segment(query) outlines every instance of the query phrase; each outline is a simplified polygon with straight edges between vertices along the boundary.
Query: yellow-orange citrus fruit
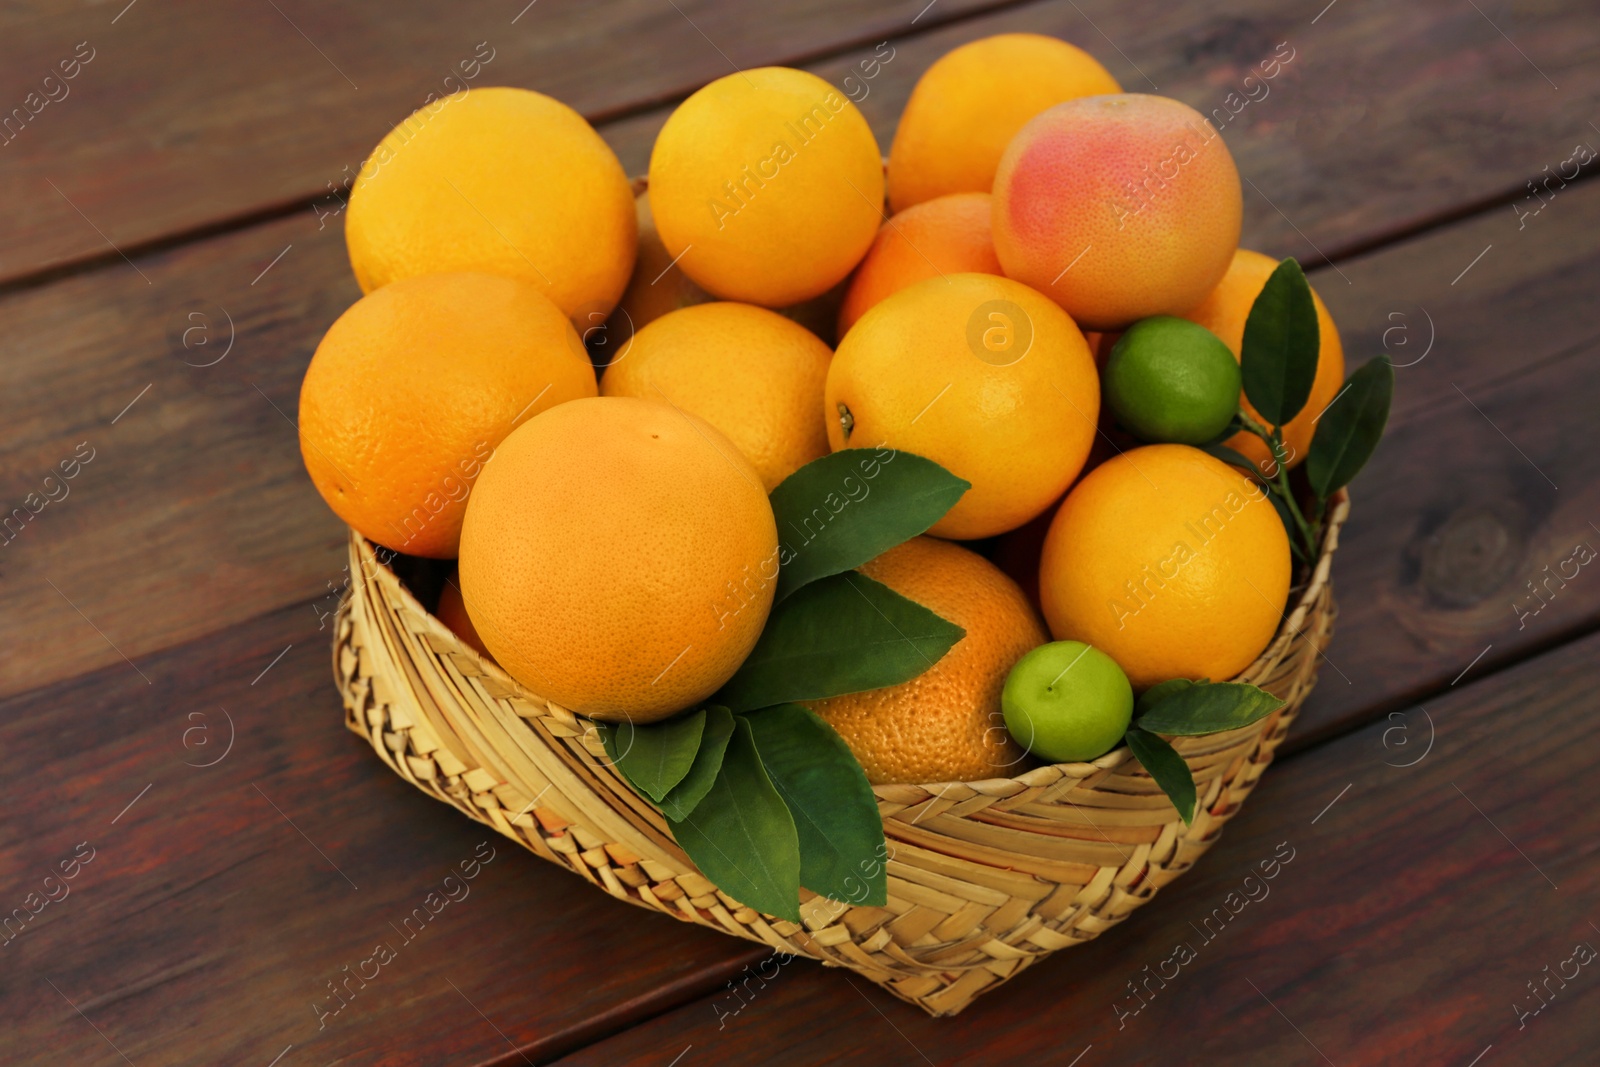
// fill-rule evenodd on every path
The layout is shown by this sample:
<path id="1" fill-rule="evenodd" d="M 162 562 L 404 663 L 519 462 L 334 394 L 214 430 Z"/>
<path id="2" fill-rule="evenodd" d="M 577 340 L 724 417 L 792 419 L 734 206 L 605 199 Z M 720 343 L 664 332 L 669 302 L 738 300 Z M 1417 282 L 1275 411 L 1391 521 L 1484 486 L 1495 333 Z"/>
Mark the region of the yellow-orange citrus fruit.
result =
<path id="1" fill-rule="evenodd" d="M 956 274 L 917 283 L 870 308 L 842 341 L 828 373 L 825 400 L 830 447 L 888 447 L 925 456 L 971 483 L 971 488 L 929 532 L 956 539 L 983 538 L 1021 525 L 1052 504 L 1075 478 L 1091 448 L 1099 405 L 1098 377 L 1086 341 L 1069 317 L 1041 294 L 1007 278 L 978 274 Z"/>
<path id="2" fill-rule="evenodd" d="M 698 90 L 673 112 L 657 137 L 650 162 L 649 187 L 657 228 L 668 251 L 694 281 L 720 297 L 772 307 L 789 305 L 820 295 L 844 279 L 868 248 L 882 219 L 883 175 L 877 144 L 863 115 L 837 89 L 812 73 L 770 66 L 728 75 Z"/>
<path id="3" fill-rule="evenodd" d="M 1007 148 L 995 177 L 994 239 L 1005 273 L 1050 295 L 1086 330 L 1114 331 L 1149 315 L 1183 313 L 1198 304 L 1224 276 L 1237 245 L 1242 215 L 1241 185 L 1235 164 L 1222 138 L 1199 113 L 1178 101 L 1151 95 L 1125 94 L 1078 99 L 1058 105 L 1029 121 Z"/>
<path id="4" fill-rule="evenodd" d="M 301 454 L 315 486 L 338 516 L 370 540 L 408 554 L 436 558 L 456 557 L 464 508 L 475 479 L 502 439 L 517 425 L 549 407 L 598 392 L 593 371 L 571 324 L 557 307 L 526 282 L 501 276 L 464 272 L 422 276 L 393 283 L 362 298 L 335 321 L 318 346 L 303 380 L 298 408 Z"/>
<path id="5" fill-rule="evenodd" d="M 1012 776 L 1021 769 L 1024 754 L 1005 731 L 1000 699 L 1006 677 L 1019 658 L 1048 638 L 1018 586 L 984 558 L 960 546 L 929 537 L 919 537 L 891 549 L 860 568 L 863 573 L 964 628 L 967 634 L 922 674 L 900 685 L 813 702 L 809 705 L 842 736 L 873 783 L 938 783 Z"/>
<path id="6" fill-rule="evenodd" d="M 828 444 L 822 409 L 824 384 L 832 352 L 818 337 L 776 312 L 746 304 L 716 302 L 682 308 L 664 315 L 639 331 L 620 359 L 605 370 L 601 385 L 602 394 L 665 402 L 702 419 L 722 432 L 754 466 L 768 492 L 805 463 L 827 454 Z"/>
<path id="7" fill-rule="evenodd" d="M 459 575 L 453 570 L 442 589 L 436 611 L 437 618 L 469 646 L 487 658 L 492 658 L 467 613 L 459 586 Z"/>
<path id="8" fill-rule="evenodd" d="M 839 313 L 838 334 L 841 338 L 861 315 L 888 296 L 922 280 L 957 273 L 1003 273 L 994 249 L 991 222 L 991 197 L 986 193 L 959 193 L 919 203 L 886 221 L 854 274 Z"/>
<path id="9" fill-rule="evenodd" d="M 1279 262 L 1254 250 L 1238 249 L 1222 281 L 1201 304 L 1182 315 L 1214 332 L 1239 358 L 1245 324 L 1254 302 Z M 1336 326 L 1320 297 L 1313 291 L 1320 336 L 1318 366 L 1310 396 L 1301 412 L 1284 426 L 1284 440 L 1288 448 L 1291 468 L 1305 459 L 1316 427 L 1315 421 L 1342 388 L 1345 368 L 1343 349 Z M 1242 431 L 1225 442 L 1270 473 L 1272 469 L 1270 450 L 1258 436 Z M 1251 417 L 1271 428 L 1243 395 L 1241 402 Z"/>
<path id="10" fill-rule="evenodd" d="M 570 316 L 608 313 L 627 284 L 634 257 L 635 219 L 630 185 L 614 153 L 578 113 L 548 96 L 514 87 L 472 89 L 432 102 L 405 119 L 384 138 L 364 164 L 351 192 L 346 219 L 346 241 L 354 274 L 365 293 L 402 278 L 447 271 L 484 271 L 522 279 L 537 288 Z"/>
<path id="11" fill-rule="evenodd" d="M 725 682 L 751 652 L 770 610 L 778 566 L 775 519 L 754 468 L 714 426 L 663 403 L 624 397 L 597 397 L 561 405 L 534 417 L 505 439 L 471 497 L 461 541 L 460 575 L 463 598 L 478 632 L 498 663 L 534 692 L 578 713 L 605 720 L 656 721 L 705 699 Z"/>
<path id="12" fill-rule="evenodd" d="M 1066 496 L 1047 534 L 1039 570 L 1043 613 L 1055 638 L 1085 641 L 1112 656 L 1138 690 L 1172 678 L 1228 680 L 1249 665 L 1271 640 L 1280 622 L 1290 583 L 1291 561 L 1287 535 L 1276 510 L 1257 481 L 1200 450 L 1184 445 L 1157 444 L 1131 450 L 1096 467 Z"/>
<path id="13" fill-rule="evenodd" d="M 891 208 L 897 212 L 927 200 L 957 192 L 990 191 L 999 162 L 1008 143 L 1030 119 L 1054 105 L 1080 97 L 1122 92 L 1116 80 L 1089 54 L 1059 39 L 1030 33 L 1009 33 L 984 38 L 959 46 L 938 59 L 918 80 L 901 116 L 888 160 L 888 189 Z"/>

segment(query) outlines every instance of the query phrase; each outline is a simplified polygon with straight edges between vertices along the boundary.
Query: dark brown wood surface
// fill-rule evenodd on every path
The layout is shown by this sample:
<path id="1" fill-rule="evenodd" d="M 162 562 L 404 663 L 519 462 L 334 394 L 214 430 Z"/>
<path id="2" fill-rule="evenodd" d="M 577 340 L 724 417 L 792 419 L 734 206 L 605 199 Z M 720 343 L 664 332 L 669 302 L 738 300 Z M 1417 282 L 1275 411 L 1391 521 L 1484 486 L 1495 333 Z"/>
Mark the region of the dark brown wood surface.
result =
<path id="1" fill-rule="evenodd" d="M 1600 545 L 1600 471 L 1594 449 L 1600 333 L 1589 312 L 1600 255 L 1600 188 L 1580 178 L 1521 221 L 1520 186 L 1599 138 L 1600 44 L 1583 3 L 1357 5 L 1032 3 L 560 4 L 387 5 L 381 13 L 287 4 L 116 4 L 87 8 L 13 7 L 0 17 L 0 86 L 15 103 L 82 39 L 97 49 L 70 88 L 0 149 L 0 315 L 0 490 L 15 507 L 62 461 L 80 460 L 68 487 L 0 550 L 0 886 L 17 908 L 82 841 L 95 858 L 2 949 L 0 1062 L 345 1063 L 698 1062 L 921 1062 L 1064 1062 L 1099 1063 L 1453 1063 L 1572 1062 L 1600 1036 L 1582 978 L 1520 1032 L 1509 1003 L 1567 955 L 1594 886 L 1591 727 L 1600 587 L 1585 578 L 1529 592 L 1580 540 Z M 474 84 L 523 84 L 559 95 L 594 119 L 634 173 L 674 100 L 735 64 L 802 63 L 838 84 L 885 37 L 896 50 L 860 102 L 885 147 L 914 78 L 943 50 L 987 33 L 1021 29 L 1060 34 L 1097 54 L 1131 91 L 1155 87 L 1210 112 L 1283 40 L 1296 50 L 1282 77 L 1223 131 L 1247 179 L 1245 244 L 1312 262 L 1353 364 L 1385 351 L 1400 365 L 1393 429 L 1361 480 L 1335 569 L 1340 628 L 1285 760 L 1210 857 L 1117 932 L 1038 967 L 954 1021 L 934 1022 L 842 975 L 796 961 L 721 1031 L 729 981 L 762 958 L 756 947 L 628 909 L 507 844 L 412 943 L 388 932 L 484 840 L 483 831 L 401 783 L 342 728 L 323 621 L 343 576 L 343 532 L 303 475 L 292 420 L 304 365 L 326 325 L 355 298 L 337 218 L 312 201 L 482 39 L 496 52 Z M 1226 934 L 1119 1034 L 1115 992 L 1284 839 L 1305 850 Z M 313 1003 L 387 937 L 397 957 L 320 1029 Z M 1449 783 L 1454 781 L 1561 889 L 1545 884 Z M 1428 761 L 1404 770 L 1427 736 L 1421 701 L 1439 732 Z"/>
<path id="2" fill-rule="evenodd" d="M 16 692 L 161 649 L 287 605 L 301 604 L 304 641 L 325 641 L 317 613 L 343 578 L 343 531 L 304 476 L 292 423 L 300 376 L 321 331 L 356 294 L 337 234 L 291 218 L 142 259 L 151 286 L 113 266 L 0 300 L 21 328 L 2 344 L 43 357 L 0 361 L 0 376 L 18 414 L 5 448 L 15 499 L 85 440 L 95 452 L 62 501 L 49 504 L 3 551 L 0 564 L 15 595 L 5 620 L 14 654 L 0 662 L 0 694 Z M 1389 349 L 1401 367 L 1393 426 L 1377 461 L 1356 484 L 1355 515 L 1338 557 L 1343 620 L 1294 745 L 1447 684 L 1484 651 L 1479 667 L 1524 655 L 1600 619 L 1600 584 L 1572 583 L 1534 616 L 1521 618 L 1512 605 L 1536 606 L 1524 584 L 1566 555 L 1600 513 L 1597 459 L 1581 413 L 1593 407 L 1592 373 L 1600 331 L 1571 310 L 1600 266 L 1600 247 L 1569 238 L 1600 226 L 1600 186 L 1578 185 L 1520 231 L 1509 207 L 1313 273 L 1343 329 L 1351 365 Z M 252 286 L 250 279 L 290 244 L 294 246 Z M 1491 243 L 1493 248 L 1457 282 L 1459 273 Z M 1344 588 L 1376 590 L 1373 596 L 1344 596 Z"/>
<path id="3" fill-rule="evenodd" d="M 1243 246 L 1313 262 L 1352 252 L 1495 202 L 1528 195 L 1523 183 L 1569 157 L 1576 142 L 1595 137 L 1595 101 L 1600 98 L 1600 36 L 1592 31 L 1592 12 L 1579 0 L 1560 0 L 1487 18 L 1471 6 L 1448 0 L 1377 6 L 1339 3 L 1317 17 L 1324 4 L 1300 5 L 1267 0 L 1146 4 L 1043 0 L 912 36 L 893 35 L 894 58 L 868 86 L 860 104 L 886 152 L 899 114 L 918 75 L 944 51 L 983 35 L 1006 32 L 1040 32 L 1068 39 L 1094 54 L 1129 92 L 1159 92 L 1223 120 L 1222 133 L 1246 180 Z M 663 108 L 611 124 L 604 131 L 630 170 L 643 172 L 655 132 L 671 110 Z M 1240 107 L 1245 82 L 1284 43 L 1292 57 L 1259 100 Z M 871 48 L 809 66 L 839 85 Z M 1514 45 L 1501 36 L 1496 25 L 1513 33 Z"/>
<path id="4" fill-rule="evenodd" d="M 486 1060 L 514 1045 L 546 1058 L 711 988 L 761 953 L 754 946 L 618 905 L 576 877 L 536 858 L 394 777 L 344 725 L 326 641 L 308 635 L 310 611 L 298 604 L 168 651 L 109 667 L 0 703 L 0 770 L 8 816 L 0 828 L 4 908 L 39 909 L 46 878 L 85 841 L 94 857 L 33 919 L 7 929 L 0 988 L 7 1023 L 0 1031 L 0 1063 L 120 1063 L 111 1045 L 139 1066 L 267 1062 L 293 1044 L 291 1064 L 342 1062 L 428 1065 Z M 368 962 L 382 943 L 395 957 L 378 967 Z M 467 881 L 459 865 L 490 856 Z M 373 981 L 341 984 L 363 968 Z M 404 925 L 419 906 L 430 921 Z M 346 1007 L 329 990 L 340 983 Z"/>
<path id="5" fill-rule="evenodd" d="M 484 85 L 517 85 L 549 93 L 597 121 L 679 97 L 737 67 L 804 62 L 807 57 L 901 33 L 913 23 L 924 28 L 994 4 L 996 0 L 945 0 L 917 18 L 926 1 L 794 0 L 760 5 L 759 14 L 725 3 L 614 0 L 602 8 L 576 0 L 474 0 L 444 4 L 325 5 L 298 0 L 123 1 L 84 8 L 42 3 L 10 5 L 0 17 L 0 104 L 6 114 L 36 92 L 35 114 L 1 147 L 0 195 L 10 207 L 0 225 L 0 281 L 152 244 L 299 207 L 349 181 L 380 136 L 433 95 Z M 85 41 L 88 64 L 60 69 Z"/>
<path id="6" fill-rule="evenodd" d="M 1255 188 L 1247 243 L 1312 260 L 1521 191 L 1523 182 L 1569 156 L 1573 139 L 1587 136 L 1600 83 L 1600 47 L 1583 0 L 1563 0 L 1489 15 L 1450 0 L 1377 8 L 1346 4 L 1321 15 L 1267 0 L 1166 5 L 1158 19 L 1140 5 L 1054 0 L 1022 5 L 983 0 L 867 4 L 855 0 L 761 5 L 759 13 L 728 4 L 628 0 L 593 10 L 575 0 L 522 4 L 477 1 L 449 6 L 387 5 L 381 18 L 303 4 L 135 4 L 112 25 L 113 12 L 45 9 L 9 17 L 20 32 L 0 32 L 0 88 L 17 106 L 84 40 L 95 56 L 7 145 L 0 190 L 12 207 L 0 224 L 0 282 L 179 238 L 294 210 L 349 180 L 372 145 L 487 42 L 494 57 L 469 84 L 515 84 L 554 94 L 600 123 L 630 170 L 641 172 L 666 108 L 650 109 L 738 66 L 798 62 L 839 83 L 880 39 L 894 42 L 895 57 L 865 88 L 860 100 L 885 149 L 915 76 L 946 49 L 989 32 L 1032 31 L 1061 35 L 1092 51 L 1128 89 L 1173 95 L 1209 114 L 1245 88 L 1242 82 L 1285 41 L 1295 56 L 1263 97 L 1229 120 L 1223 133 Z"/>
<path id="7" fill-rule="evenodd" d="M 1220 1064 L 1272 1067 L 1316 1063 L 1464 1067 L 1491 1044 L 1482 1064 L 1593 1064 L 1600 956 L 1554 993 L 1541 1013 L 1521 1020 L 1514 1007 L 1540 1008 L 1525 983 L 1541 983 L 1583 942 L 1600 951 L 1594 903 L 1600 880 L 1591 845 L 1600 828 L 1600 783 L 1593 773 L 1600 701 L 1595 684 L 1600 638 L 1589 637 L 1439 698 L 1420 709 L 1284 760 L 1269 772 L 1243 812 L 1197 868 L 1100 940 L 1051 957 L 951 1019 L 932 1019 L 858 979 L 803 960 L 751 969 L 756 976 L 560 1061 L 565 1065 L 662 1064 L 689 1048 L 680 1064 L 916 1064 L 1077 1063 L 1081 1065 Z"/>

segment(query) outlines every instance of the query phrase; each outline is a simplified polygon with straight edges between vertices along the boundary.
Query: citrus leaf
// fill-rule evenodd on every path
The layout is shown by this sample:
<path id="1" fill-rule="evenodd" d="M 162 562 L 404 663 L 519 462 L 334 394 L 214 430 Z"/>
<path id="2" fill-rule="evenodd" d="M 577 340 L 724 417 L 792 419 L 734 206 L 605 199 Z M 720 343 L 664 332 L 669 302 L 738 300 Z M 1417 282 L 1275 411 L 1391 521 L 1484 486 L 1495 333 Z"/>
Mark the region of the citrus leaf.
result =
<path id="1" fill-rule="evenodd" d="M 712 704 L 705 709 L 706 719 L 700 744 L 689 773 L 659 802 L 659 807 L 669 819 L 681 821 L 691 813 L 712 787 L 723 762 L 727 745 L 734 728 L 734 717 L 727 708 Z"/>
<path id="2" fill-rule="evenodd" d="M 1159 683 L 1147 690 L 1136 699 L 1134 714 L 1136 718 L 1167 697 L 1187 689 L 1197 683 L 1189 679 L 1179 678 Z"/>
<path id="3" fill-rule="evenodd" d="M 1289 257 L 1280 262 L 1253 303 L 1245 325 L 1241 349 L 1241 372 L 1245 396 L 1270 426 L 1280 426 L 1292 419 L 1305 406 L 1315 379 L 1320 345 L 1319 323 L 1311 290 L 1297 261 Z"/>
<path id="4" fill-rule="evenodd" d="M 824 577 L 849 571 L 896 545 L 922 533 L 944 516 L 971 485 L 925 457 L 885 448 L 841 450 L 806 464 L 776 487 L 770 495 L 780 541 L 778 582 L 774 600 L 782 601 L 804 585 Z"/>
<path id="5" fill-rule="evenodd" d="M 1320 499 L 1325 499 L 1354 479 L 1376 449 L 1384 431 L 1393 395 L 1394 369 L 1387 356 L 1378 356 L 1350 375 L 1346 388 L 1325 410 L 1320 418 L 1307 455 L 1306 468 L 1311 487 Z"/>
<path id="6" fill-rule="evenodd" d="M 1211 443 L 1199 446 L 1204 451 L 1226 463 L 1249 470 L 1253 474 L 1259 474 L 1255 462 L 1236 450 L 1226 445 L 1217 443 Z"/>
<path id="7" fill-rule="evenodd" d="M 1127 730 L 1125 741 L 1136 758 L 1167 795 L 1186 824 L 1192 824 L 1197 801 L 1196 787 L 1187 764 L 1165 739 L 1139 728 Z"/>
<path id="8" fill-rule="evenodd" d="M 965 630 L 866 576 L 853 571 L 818 579 L 774 607 L 754 650 L 714 699 L 736 713 L 788 702 L 817 699 L 899 684 L 924 672 L 965 635 Z"/>
<path id="9" fill-rule="evenodd" d="M 739 902 L 767 914 L 799 922 L 800 851 L 795 824 L 784 801 L 764 769 L 748 723 L 737 717 L 712 787 L 684 820 L 668 820 L 675 839 L 705 876 Z"/>
<path id="10" fill-rule="evenodd" d="M 886 905 L 885 837 L 876 799 L 860 765 L 839 735 L 811 711 L 798 705 L 784 704 L 745 715 L 766 771 L 786 803 L 797 828 L 800 852 L 800 884 L 812 891 L 840 902 L 881 906 Z"/>
<path id="11" fill-rule="evenodd" d="M 1284 701 L 1257 687 L 1246 683 L 1228 682 L 1210 684 L 1202 683 L 1169 690 L 1151 704 L 1136 720 L 1140 729 L 1176 736 L 1192 736 L 1216 733 L 1248 726 L 1283 706 Z"/>
<path id="12" fill-rule="evenodd" d="M 629 782 L 657 803 L 689 773 L 701 743 L 707 713 L 702 709 L 661 722 L 637 725 L 627 721 L 611 724 L 601 731 L 608 755 Z"/>

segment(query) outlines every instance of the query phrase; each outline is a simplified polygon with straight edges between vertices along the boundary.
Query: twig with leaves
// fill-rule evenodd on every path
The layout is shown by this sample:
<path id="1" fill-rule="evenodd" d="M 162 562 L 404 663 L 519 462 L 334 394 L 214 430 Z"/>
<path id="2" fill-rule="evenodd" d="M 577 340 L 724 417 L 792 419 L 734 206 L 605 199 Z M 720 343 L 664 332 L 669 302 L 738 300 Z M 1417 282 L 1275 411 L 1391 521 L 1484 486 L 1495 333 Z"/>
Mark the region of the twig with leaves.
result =
<path id="1" fill-rule="evenodd" d="M 1263 483 L 1286 526 L 1295 557 L 1309 565 L 1319 556 L 1323 520 L 1329 499 L 1352 480 L 1372 455 L 1384 431 L 1393 393 L 1393 366 L 1385 355 L 1378 356 L 1353 373 L 1342 388 L 1314 420 L 1317 425 L 1304 464 L 1310 505 L 1308 516 L 1290 482 L 1289 467 L 1293 459 L 1286 446 L 1282 428 L 1304 411 L 1316 380 L 1322 339 L 1315 299 L 1297 260 L 1286 258 L 1275 269 L 1249 311 L 1241 347 L 1242 400 L 1234 420 L 1218 441 L 1204 447 L 1214 456 L 1251 471 Z M 1269 472 L 1220 442 L 1242 430 L 1262 439 L 1271 457 Z"/>

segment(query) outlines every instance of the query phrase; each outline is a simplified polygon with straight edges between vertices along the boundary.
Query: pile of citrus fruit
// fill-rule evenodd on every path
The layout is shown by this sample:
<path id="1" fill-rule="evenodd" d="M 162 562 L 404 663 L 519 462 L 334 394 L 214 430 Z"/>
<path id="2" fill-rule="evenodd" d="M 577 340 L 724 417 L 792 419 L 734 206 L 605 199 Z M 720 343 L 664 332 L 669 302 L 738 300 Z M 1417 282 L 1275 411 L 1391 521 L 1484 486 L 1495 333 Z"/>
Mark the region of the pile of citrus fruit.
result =
<path id="1" fill-rule="evenodd" d="M 1369 455 L 1387 408 L 1386 364 L 1346 384 L 1338 332 L 1296 265 L 1240 248 L 1242 186 L 1226 144 L 1200 113 L 1173 99 L 1127 92 L 1087 53 L 1054 38 L 1014 33 L 970 42 L 936 61 L 915 85 L 885 161 L 867 120 L 836 86 L 800 69 L 754 68 L 719 79 L 682 101 L 659 132 L 641 192 L 581 115 L 536 91 L 483 87 L 437 101 L 405 120 L 372 153 L 351 193 L 345 239 L 363 297 L 332 325 L 308 367 L 300 399 L 301 452 L 315 485 L 334 511 L 365 538 L 403 554 L 457 562 L 437 611 L 450 628 L 532 691 L 600 724 L 623 774 L 667 813 L 690 854 L 717 806 L 769 780 L 793 811 L 807 788 L 784 762 L 847 763 L 836 786 L 1010 777 L 1035 761 L 1089 761 L 1127 740 L 1142 761 L 1166 743 L 1141 721 L 1238 728 L 1279 705 L 1252 687 L 1223 685 L 1256 659 L 1278 630 L 1298 565 L 1315 562 L 1323 507 Z M 814 857 L 799 819 L 800 878 L 827 881 Z M 766 768 L 752 786 L 732 770 L 749 758 Z"/>

